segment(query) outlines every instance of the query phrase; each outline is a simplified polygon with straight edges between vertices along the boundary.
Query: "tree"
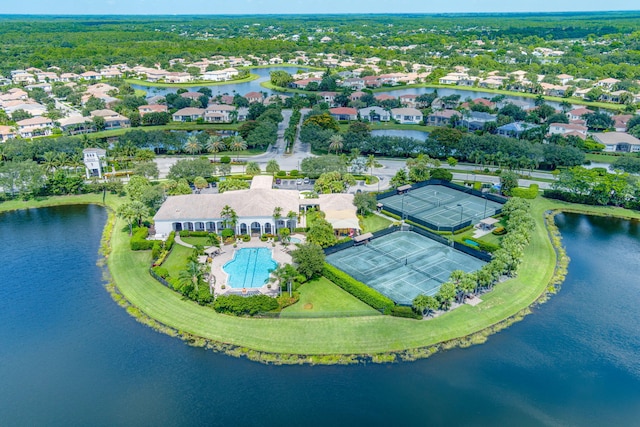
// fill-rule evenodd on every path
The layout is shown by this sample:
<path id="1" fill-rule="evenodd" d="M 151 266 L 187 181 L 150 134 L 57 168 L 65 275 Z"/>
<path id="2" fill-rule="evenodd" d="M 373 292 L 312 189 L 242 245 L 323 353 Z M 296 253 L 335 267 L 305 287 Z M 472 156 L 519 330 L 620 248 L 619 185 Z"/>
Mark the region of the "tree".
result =
<path id="1" fill-rule="evenodd" d="M 156 163 L 152 161 L 145 161 L 147 162 L 142 162 L 135 165 L 133 170 L 133 174 L 145 177 L 146 178 L 153 178 L 158 179 L 159 175 L 159 171 L 158 167 Z"/>
<path id="2" fill-rule="evenodd" d="M 511 195 L 511 192 L 513 189 L 518 187 L 518 177 L 515 172 L 509 171 L 505 171 L 500 175 L 501 191 L 504 195 Z"/>
<path id="3" fill-rule="evenodd" d="M 202 177 L 199 176 L 194 179 L 194 185 L 198 190 L 198 192 L 207 187 L 208 185 L 208 183 L 206 179 Z"/>
<path id="4" fill-rule="evenodd" d="M 315 181 L 314 188 L 316 192 L 324 194 L 335 193 L 344 193 L 348 187 L 355 185 L 356 181 L 352 174 L 346 173 L 341 174 L 340 172 L 335 171 L 333 172 L 328 172 L 324 173 Z"/>
<path id="5" fill-rule="evenodd" d="M 301 170 L 304 175 L 311 178 L 317 178 L 324 173 L 329 172 L 338 172 L 342 173 L 346 172 L 346 167 L 345 163 L 341 161 L 339 157 L 331 155 L 323 155 L 325 156 L 309 157 L 304 158 L 301 163 Z"/>
<path id="6" fill-rule="evenodd" d="M 288 221 L 288 224 L 290 228 L 290 231 L 293 232 L 293 227 L 296 222 L 297 217 L 297 213 L 293 211 L 289 211 L 286 216 Z"/>
<path id="7" fill-rule="evenodd" d="M 436 299 L 437 299 L 441 307 L 446 310 L 451 306 L 451 304 L 455 298 L 456 294 L 456 284 L 450 281 L 446 281 L 448 282 L 443 283 L 438 291 L 436 295 Z"/>
<path id="8" fill-rule="evenodd" d="M 321 274 L 323 270 L 325 259 L 325 254 L 320 246 L 312 242 L 308 242 L 298 246 L 298 249 L 291 252 L 292 259 L 296 266 L 297 271 L 308 280 Z"/>
<path id="9" fill-rule="evenodd" d="M 354 197 L 353 203 L 357 208 L 358 213 L 362 215 L 375 210 L 377 206 L 377 201 L 374 195 L 370 193 L 360 192 L 362 193 L 357 193 Z"/>
<path id="10" fill-rule="evenodd" d="M 274 159 L 270 159 L 267 163 L 266 168 L 266 172 L 272 174 L 272 176 L 276 176 L 274 175 L 281 170 L 280 169 L 278 162 Z"/>
<path id="11" fill-rule="evenodd" d="M 294 280 L 298 277 L 298 272 L 295 267 L 290 264 L 279 264 L 277 268 L 271 271 L 271 276 L 269 280 L 271 283 L 277 282 L 280 289 L 280 294 L 282 290 L 282 286 L 286 284 L 289 292 L 290 296 L 292 296 L 292 284 Z"/>
<path id="12" fill-rule="evenodd" d="M 417 313 L 428 316 L 431 312 L 436 310 L 439 305 L 437 299 L 434 297 L 421 294 L 421 295 L 416 296 L 412 302 L 412 306 Z"/>
<path id="13" fill-rule="evenodd" d="M 390 183 L 390 184 L 393 188 L 397 188 L 399 187 L 410 183 L 410 181 L 406 171 L 403 167 L 397 171 L 395 175 L 391 178 Z"/>
<path id="14" fill-rule="evenodd" d="M 239 152 L 245 150 L 247 147 L 247 145 L 243 138 L 239 135 L 237 135 L 232 137 L 229 143 L 229 148 L 230 150 L 238 153 L 237 160 L 238 162 L 239 160 Z"/>
<path id="15" fill-rule="evenodd" d="M 202 145 L 196 136 L 197 135 L 190 135 L 184 145 L 184 151 L 189 154 L 199 154 L 202 150 Z"/>
<path id="16" fill-rule="evenodd" d="M 262 172 L 258 163 L 254 161 L 253 161 L 246 163 L 245 174 L 253 176 L 258 175 Z"/>
<path id="17" fill-rule="evenodd" d="M 184 294 L 190 294 L 191 290 L 195 290 L 196 293 L 198 293 L 200 284 L 203 284 L 204 270 L 204 266 L 194 261 L 190 261 L 187 265 L 185 270 L 180 271 L 178 278 L 180 284 Z"/>
<path id="18" fill-rule="evenodd" d="M 307 233 L 307 240 L 309 243 L 313 243 L 323 248 L 331 246 L 336 243 L 337 239 L 335 233 L 331 224 L 323 218 L 319 216 L 311 220 L 308 215 L 308 223 L 309 229 Z"/>
<path id="19" fill-rule="evenodd" d="M 215 154 L 221 151 L 225 150 L 226 147 L 221 137 L 217 135 L 213 135 L 208 138 L 206 145 L 207 152 L 214 154 L 214 163 L 216 160 Z"/>
<path id="20" fill-rule="evenodd" d="M 214 168 L 208 159 L 180 159 L 173 165 L 171 167 L 167 176 L 170 179 L 178 180 L 183 178 L 192 183 L 194 179 L 199 176 L 204 177 L 208 177 L 213 176 Z"/>
<path id="21" fill-rule="evenodd" d="M 247 189 L 250 187 L 250 183 L 246 180 L 234 179 L 227 179 L 218 183 L 218 192 L 221 193 L 228 191 Z"/>
<path id="22" fill-rule="evenodd" d="M 279 221 L 282 217 L 282 208 L 278 206 L 277 205 L 274 209 L 273 214 L 273 218 L 276 225 L 275 224 L 276 233 L 278 230 L 278 223 Z"/>
<path id="23" fill-rule="evenodd" d="M 367 157 L 366 164 L 365 162 L 366 167 L 370 168 L 370 174 L 372 178 L 373 176 L 373 169 L 379 167 L 383 165 L 378 162 L 373 154 L 371 154 Z"/>
<path id="24" fill-rule="evenodd" d="M 126 202 L 119 206 L 116 212 L 117 216 L 123 219 L 128 222 L 129 228 L 129 235 L 132 236 L 132 229 L 134 221 L 140 225 L 141 221 L 144 216 L 148 215 L 149 211 L 147 207 L 141 202 L 137 200 L 131 200 L 133 201 Z"/>
<path id="25" fill-rule="evenodd" d="M 223 220 L 223 228 L 235 228 L 238 218 L 237 213 L 229 205 L 225 205 L 221 211 L 220 216 Z"/>
<path id="26" fill-rule="evenodd" d="M 583 116 L 585 123 L 589 130 L 598 131 L 602 131 L 613 127 L 614 121 L 605 113 L 590 113 Z"/>
<path id="27" fill-rule="evenodd" d="M 141 201 L 142 195 L 151 184 L 148 179 L 142 176 L 134 175 L 130 179 L 126 187 L 126 191 L 130 199 L 133 200 Z"/>
<path id="28" fill-rule="evenodd" d="M 329 152 L 334 149 L 336 156 L 338 153 L 338 151 L 341 151 L 344 145 L 343 143 L 344 139 L 341 134 L 335 134 L 330 137 Z"/>

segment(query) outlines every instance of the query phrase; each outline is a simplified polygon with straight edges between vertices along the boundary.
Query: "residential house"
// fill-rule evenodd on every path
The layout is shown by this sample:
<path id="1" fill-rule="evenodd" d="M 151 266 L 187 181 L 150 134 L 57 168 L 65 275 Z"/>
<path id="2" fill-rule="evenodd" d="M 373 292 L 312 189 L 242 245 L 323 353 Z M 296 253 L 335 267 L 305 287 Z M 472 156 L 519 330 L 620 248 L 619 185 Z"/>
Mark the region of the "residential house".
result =
<path id="1" fill-rule="evenodd" d="M 30 73 L 24 72 L 20 73 L 12 74 L 12 81 L 16 84 L 21 84 L 19 83 L 28 84 L 32 84 L 36 83 L 36 79 L 34 75 Z"/>
<path id="2" fill-rule="evenodd" d="M 467 73 L 463 72 L 453 72 L 455 73 L 450 73 L 445 76 L 440 78 L 439 80 L 439 84 L 453 85 L 457 85 L 461 80 L 465 80 L 469 79 L 469 75 Z"/>
<path id="3" fill-rule="evenodd" d="M 187 83 L 193 81 L 193 77 L 191 74 L 184 72 L 166 72 L 164 78 L 167 83 Z"/>
<path id="4" fill-rule="evenodd" d="M 202 77 L 203 80 L 216 81 L 225 81 L 230 80 L 239 75 L 238 69 L 232 68 L 225 68 L 227 69 L 209 71 L 205 71 Z"/>
<path id="5" fill-rule="evenodd" d="M 418 104 L 416 100 L 418 96 L 419 95 L 411 94 L 406 94 L 398 97 L 398 98 L 400 102 L 403 107 L 415 108 L 419 105 Z"/>
<path id="6" fill-rule="evenodd" d="M 114 111 L 106 109 L 96 110 L 90 112 L 91 117 L 102 117 L 105 122 L 105 130 L 110 130 L 130 127 L 131 124 L 129 118 L 125 117 Z"/>
<path id="7" fill-rule="evenodd" d="M 612 90 L 615 85 L 620 82 L 620 80 L 613 78 L 608 78 L 600 80 L 593 85 L 597 87 L 602 87 L 603 89 Z"/>
<path id="8" fill-rule="evenodd" d="M 364 108 L 358 110 L 358 114 L 362 120 L 372 122 L 388 122 L 391 116 L 390 112 L 381 107 L 375 106 Z"/>
<path id="9" fill-rule="evenodd" d="M 560 74 L 556 76 L 559 81 L 561 85 L 566 85 L 575 78 L 574 77 L 574 76 L 566 74 Z"/>
<path id="10" fill-rule="evenodd" d="M 25 101 L 20 100 L 3 102 L 3 110 L 8 114 L 12 114 L 18 110 L 22 110 L 30 114 L 35 117 L 44 115 L 47 111 L 47 107 L 34 101 L 29 99 Z"/>
<path id="11" fill-rule="evenodd" d="M 483 129 L 486 123 L 491 122 L 495 122 L 497 115 L 483 112 L 471 111 L 463 115 L 462 125 L 466 127 L 469 131 L 474 131 Z"/>
<path id="12" fill-rule="evenodd" d="M 566 86 L 557 85 L 541 82 L 540 85 L 543 91 L 544 95 L 550 96 L 563 97 L 566 93 L 570 86 Z"/>
<path id="13" fill-rule="evenodd" d="M 95 126 L 91 118 L 87 117 L 79 116 L 70 116 L 72 117 L 65 118 L 58 120 L 59 126 L 62 131 L 71 135 L 83 134 L 90 133 L 95 131 Z"/>
<path id="14" fill-rule="evenodd" d="M 359 100 L 363 95 L 364 97 L 365 93 L 360 91 L 358 91 L 351 93 L 349 96 L 350 101 L 354 101 Z"/>
<path id="15" fill-rule="evenodd" d="M 588 109 L 583 107 L 581 107 L 567 112 L 567 116 L 570 120 L 568 121 L 581 120 L 584 115 L 593 113 L 594 111 Z"/>
<path id="16" fill-rule="evenodd" d="M 348 107 L 338 107 L 336 108 L 331 108 L 329 111 L 331 116 L 335 119 L 339 121 L 350 121 L 357 120 L 358 111 L 354 108 Z"/>
<path id="17" fill-rule="evenodd" d="M 617 90 L 619 91 L 615 91 L 608 93 L 603 93 L 600 98 L 602 101 L 616 103 L 622 103 L 623 95 L 625 94 L 629 94 L 631 99 L 633 98 L 633 94 L 631 94 L 631 92 L 623 90 Z"/>
<path id="18" fill-rule="evenodd" d="M 200 99 L 199 98 L 203 96 L 204 94 L 200 92 L 196 92 L 190 91 L 189 92 L 185 92 L 179 95 L 183 98 L 192 100 L 196 101 Z"/>
<path id="19" fill-rule="evenodd" d="M 497 128 L 496 133 L 498 135 L 507 137 L 520 138 L 523 132 L 538 127 L 538 125 L 533 124 L 519 121 L 506 124 Z"/>
<path id="20" fill-rule="evenodd" d="M 595 141 L 605 145 L 604 152 L 640 152 L 640 140 L 637 138 L 625 132 L 608 132 L 606 133 L 596 133 L 592 134 L 593 138 Z"/>
<path id="21" fill-rule="evenodd" d="M 367 76 L 362 78 L 364 82 L 366 87 L 371 88 L 377 88 L 382 86 L 382 82 L 378 76 Z"/>
<path id="22" fill-rule="evenodd" d="M 313 77 L 314 78 L 309 78 L 297 80 L 291 83 L 289 87 L 305 90 L 310 83 L 313 83 L 320 84 L 322 80 L 321 78 L 317 78 Z"/>
<path id="23" fill-rule="evenodd" d="M 41 72 L 36 74 L 36 77 L 39 83 L 51 83 L 60 81 L 59 77 L 56 73 L 52 72 Z"/>
<path id="24" fill-rule="evenodd" d="M 439 110 L 432 112 L 428 117 L 427 115 L 426 124 L 432 126 L 443 126 L 448 125 L 451 121 L 452 117 L 456 116 L 456 117 L 460 118 L 462 117 L 461 113 L 455 110 L 446 109 L 444 110 Z"/>
<path id="25" fill-rule="evenodd" d="M 80 79 L 80 77 L 78 74 L 74 73 L 62 73 L 60 76 L 60 81 L 65 82 L 74 82 Z"/>
<path id="26" fill-rule="evenodd" d="M 264 97 L 263 93 L 253 91 L 255 92 L 249 92 L 244 95 L 244 97 L 250 104 L 255 102 L 259 103 L 263 103 Z"/>
<path id="27" fill-rule="evenodd" d="M 206 122 L 221 123 L 230 123 L 236 115 L 236 110 L 235 106 L 223 104 L 209 104 L 205 110 L 204 115 L 204 119 Z"/>
<path id="28" fill-rule="evenodd" d="M 627 125 L 628 121 L 632 119 L 635 116 L 629 114 L 625 115 L 615 115 L 610 118 L 614 121 L 614 128 L 616 132 L 623 132 L 627 130 Z"/>
<path id="29" fill-rule="evenodd" d="M 340 82 L 340 86 L 354 90 L 360 90 L 365 88 L 365 80 L 361 78 L 351 77 L 353 78 L 348 78 L 343 80 Z"/>
<path id="30" fill-rule="evenodd" d="M 318 93 L 320 97 L 322 97 L 323 101 L 329 104 L 329 106 L 335 106 L 335 98 L 338 94 L 338 92 L 328 91 L 324 91 L 326 92 L 320 92 Z"/>
<path id="31" fill-rule="evenodd" d="M 184 122 L 188 122 L 195 121 L 199 119 L 204 117 L 204 109 L 200 108 L 192 108 L 184 108 L 179 110 L 174 113 L 172 117 L 173 121 Z"/>
<path id="32" fill-rule="evenodd" d="M 395 96 L 387 94 L 380 94 L 374 96 L 377 102 L 391 101 L 395 101 L 397 99 Z"/>
<path id="33" fill-rule="evenodd" d="M 588 128 L 585 126 L 569 123 L 570 124 L 560 123 L 551 123 L 549 126 L 549 134 L 552 135 L 572 136 L 576 136 L 584 140 L 585 140 L 587 136 L 587 132 Z"/>
<path id="34" fill-rule="evenodd" d="M 25 89 L 29 90 L 38 89 L 42 89 L 44 92 L 49 93 L 52 91 L 52 87 L 51 83 L 37 83 L 39 84 L 34 84 L 25 86 Z"/>
<path id="35" fill-rule="evenodd" d="M 147 105 L 143 105 L 138 107 L 139 112 L 141 117 L 142 117 L 147 114 L 152 113 L 167 113 L 169 108 L 165 105 L 159 104 L 149 104 Z"/>
<path id="36" fill-rule="evenodd" d="M 52 129 L 54 125 L 52 120 L 48 118 L 44 117 L 35 117 L 33 118 L 26 119 L 17 122 L 18 131 L 19 135 L 23 138 L 31 138 L 52 135 Z"/>
<path id="37" fill-rule="evenodd" d="M 422 123 L 423 119 L 423 115 L 421 111 L 417 109 L 413 108 L 396 108 L 391 110 L 392 118 L 402 124 L 418 124 Z"/>
<path id="38" fill-rule="evenodd" d="M 102 79 L 102 75 L 94 71 L 88 71 L 80 74 L 80 78 L 84 80 L 96 81 Z"/>
<path id="39" fill-rule="evenodd" d="M 16 137 L 16 133 L 14 128 L 10 126 L 6 126 L 0 125 L 0 142 L 6 142 L 7 140 L 12 139 Z"/>

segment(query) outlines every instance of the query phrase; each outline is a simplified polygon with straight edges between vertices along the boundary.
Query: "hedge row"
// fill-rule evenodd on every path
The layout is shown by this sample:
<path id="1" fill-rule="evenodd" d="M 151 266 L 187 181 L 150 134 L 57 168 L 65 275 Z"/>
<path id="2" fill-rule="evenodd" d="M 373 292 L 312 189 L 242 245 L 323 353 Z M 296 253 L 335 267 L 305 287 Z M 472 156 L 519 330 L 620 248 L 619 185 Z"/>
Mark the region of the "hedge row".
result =
<path id="1" fill-rule="evenodd" d="M 511 190 L 511 197 L 518 197 L 528 199 L 534 199 L 538 196 L 539 192 L 539 184 L 531 184 L 528 189 L 526 188 L 518 187 Z"/>
<path id="2" fill-rule="evenodd" d="M 469 247 L 482 250 L 486 252 L 493 252 L 499 250 L 501 245 L 489 242 L 488 242 L 473 238 L 466 239 L 474 242 L 478 245 L 473 245 L 468 243 L 464 241 L 460 242 L 462 244 Z"/>
<path id="3" fill-rule="evenodd" d="M 391 316 L 398 317 L 415 319 L 420 320 L 423 316 L 415 312 L 412 307 L 404 306 L 393 306 L 390 310 L 386 310 L 384 314 L 390 314 Z"/>
<path id="4" fill-rule="evenodd" d="M 195 231 L 184 230 L 180 231 L 180 236 L 183 237 L 208 237 L 210 233 L 206 231 Z"/>
<path id="5" fill-rule="evenodd" d="M 323 276 L 354 296 L 374 308 L 380 310 L 391 310 L 395 304 L 392 300 L 377 291 L 358 281 L 347 274 L 334 267 L 329 264 L 325 263 L 323 270 Z"/>
<path id="6" fill-rule="evenodd" d="M 152 250 L 155 241 L 151 240 L 146 240 L 148 233 L 148 229 L 145 227 L 140 227 L 135 230 L 130 240 L 130 249 L 134 251 L 145 250 Z"/>
<path id="7" fill-rule="evenodd" d="M 219 313 L 232 314 L 237 316 L 244 315 L 250 315 L 252 316 L 261 312 L 267 312 L 275 310 L 279 308 L 277 300 L 266 295 L 259 295 L 244 297 L 237 295 L 220 295 L 215 299 L 214 306 L 214 310 Z"/>

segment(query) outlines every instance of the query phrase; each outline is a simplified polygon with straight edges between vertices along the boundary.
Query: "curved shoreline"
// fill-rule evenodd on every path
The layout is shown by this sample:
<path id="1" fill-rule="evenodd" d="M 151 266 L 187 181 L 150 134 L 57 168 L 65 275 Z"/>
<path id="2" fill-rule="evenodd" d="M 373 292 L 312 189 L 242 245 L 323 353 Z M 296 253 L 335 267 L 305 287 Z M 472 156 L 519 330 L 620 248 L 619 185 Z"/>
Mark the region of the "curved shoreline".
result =
<path id="1" fill-rule="evenodd" d="M 190 87 L 213 86 L 240 84 L 250 82 L 259 79 L 261 76 L 251 73 L 246 77 L 241 79 L 222 81 L 195 81 L 184 83 L 173 83 L 151 82 L 145 80 L 130 78 L 123 79 L 125 82 L 145 87 L 155 88 L 153 87 L 162 88 L 186 88 Z"/>
<path id="2" fill-rule="evenodd" d="M 537 225 L 518 277 L 499 284 L 493 291 L 483 295 L 483 303 L 475 307 L 464 306 L 435 319 L 419 321 L 380 316 L 351 319 L 250 319 L 220 315 L 207 308 L 183 300 L 176 294 L 158 283 L 148 275 L 148 254 L 129 252 L 123 233 L 112 233 L 119 221 L 111 213 L 104 228 L 102 252 L 108 264 L 112 282 L 107 287 L 114 299 L 139 321 L 161 332 L 180 337 L 190 344 L 209 348 L 235 356 L 244 356 L 263 363 L 286 364 L 342 364 L 363 362 L 390 362 L 428 357 L 438 351 L 455 347 L 465 347 L 486 341 L 488 336 L 523 318 L 536 305 L 547 300 L 564 278 L 567 258 L 563 268 L 562 257 L 554 255 L 561 246 L 557 233 L 543 225 L 550 211 L 612 216 L 628 219 L 640 219 L 640 213 L 614 208 L 577 205 L 537 198 L 531 209 Z M 101 205 L 102 194 L 82 196 L 54 198 L 47 201 L 26 203 L 22 202 L 6 202 L 0 205 L 0 211 L 36 207 L 89 203 Z M 121 199 L 109 195 L 106 205 L 110 211 Z M 532 254 L 541 250 L 544 256 L 533 260 Z"/>

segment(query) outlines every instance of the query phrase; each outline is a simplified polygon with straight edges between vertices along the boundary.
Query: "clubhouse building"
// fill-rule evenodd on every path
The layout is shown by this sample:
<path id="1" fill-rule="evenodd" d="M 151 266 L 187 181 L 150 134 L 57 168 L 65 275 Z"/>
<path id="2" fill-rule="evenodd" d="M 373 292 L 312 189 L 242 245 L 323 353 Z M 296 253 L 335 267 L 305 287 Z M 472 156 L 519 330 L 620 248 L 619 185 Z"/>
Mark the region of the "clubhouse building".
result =
<path id="1" fill-rule="evenodd" d="M 205 231 L 219 233 L 225 228 L 225 219 L 220 215 L 225 206 L 229 206 L 236 214 L 238 219 L 235 225 L 235 233 L 255 235 L 274 234 L 280 229 L 286 227 L 292 229 L 302 225 L 299 220 L 301 214 L 312 208 L 324 211 L 326 220 L 333 225 L 335 232 L 342 235 L 355 234 L 360 230 L 352 194 L 324 194 L 316 198 L 307 199 L 297 190 L 272 189 L 273 180 L 272 176 L 256 176 L 252 181 L 250 189 L 229 191 L 219 194 L 197 194 L 173 196 L 168 197 L 154 217 L 156 236 L 164 239 L 170 232 L 183 230 L 196 231 Z M 280 208 L 280 217 L 274 217 L 275 208 Z M 288 214 L 294 212 L 295 216 Z"/>

